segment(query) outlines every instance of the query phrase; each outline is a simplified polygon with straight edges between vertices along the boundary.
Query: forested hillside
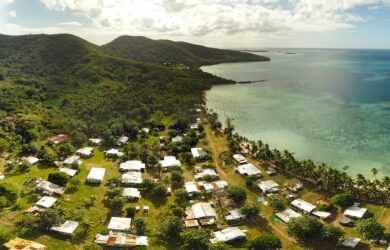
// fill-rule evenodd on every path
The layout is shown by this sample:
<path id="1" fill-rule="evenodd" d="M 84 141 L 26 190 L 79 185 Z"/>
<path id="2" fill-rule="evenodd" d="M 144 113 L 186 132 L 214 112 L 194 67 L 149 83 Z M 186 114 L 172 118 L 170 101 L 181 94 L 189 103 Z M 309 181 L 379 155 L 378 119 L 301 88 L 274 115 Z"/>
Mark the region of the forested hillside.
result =
<path id="1" fill-rule="evenodd" d="M 197 67 L 201 65 L 214 64 L 224 62 L 251 61 L 269 61 L 269 58 L 249 53 L 245 53 L 237 51 L 218 49 L 210 48 L 203 46 L 182 42 L 176 42 L 168 40 L 153 40 L 145 37 L 129 36 L 122 36 L 103 46 L 104 50 L 112 55 L 125 57 L 131 59 L 145 62 L 172 65 L 183 65 Z"/>

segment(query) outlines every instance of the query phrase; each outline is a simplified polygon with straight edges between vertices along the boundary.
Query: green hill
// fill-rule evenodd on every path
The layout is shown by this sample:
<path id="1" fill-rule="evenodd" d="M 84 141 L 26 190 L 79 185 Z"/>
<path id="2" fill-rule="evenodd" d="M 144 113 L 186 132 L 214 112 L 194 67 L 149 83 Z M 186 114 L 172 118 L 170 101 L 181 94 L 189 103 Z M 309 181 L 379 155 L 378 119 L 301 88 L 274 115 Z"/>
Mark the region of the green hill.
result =
<path id="1" fill-rule="evenodd" d="M 122 36 L 101 47 L 110 54 L 116 56 L 124 57 L 135 60 L 151 63 L 174 65 L 183 64 L 189 66 L 198 66 L 226 62 L 249 61 L 269 61 L 270 59 L 266 57 L 253 54 L 230 50 L 216 49 L 198 45 L 182 42 L 176 42 L 168 40 L 153 40 L 145 37 L 133 36 Z"/>

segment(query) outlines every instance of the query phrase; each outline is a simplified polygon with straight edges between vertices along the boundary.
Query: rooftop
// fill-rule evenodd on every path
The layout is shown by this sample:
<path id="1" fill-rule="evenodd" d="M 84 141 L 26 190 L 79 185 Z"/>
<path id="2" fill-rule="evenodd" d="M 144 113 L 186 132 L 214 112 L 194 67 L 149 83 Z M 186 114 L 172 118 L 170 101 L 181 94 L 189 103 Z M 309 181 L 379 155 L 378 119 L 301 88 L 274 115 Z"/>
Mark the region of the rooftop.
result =
<path id="1" fill-rule="evenodd" d="M 227 242 L 236 240 L 246 238 L 246 235 L 244 231 L 237 227 L 229 227 L 220 231 L 213 232 L 213 234 L 215 238 L 210 240 L 212 243 L 221 242 Z"/>
<path id="2" fill-rule="evenodd" d="M 103 168 L 101 168 L 93 167 L 90 171 L 87 177 L 87 180 L 90 181 L 102 181 L 104 178 L 105 173 L 105 169 Z"/>
<path id="3" fill-rule="evenodd" d="M 177 160 L 175 156 L 165 156 L 163 160 L 160 161 L 160 163 L 162 166 L 162 168 L 169 168 L 175 166 L 181 166 L 181 164 L 179 160 Z"/>
<path id="4" fill-rule="evenodd" d="M 125 231 L 130 229 L 131 222 L 131 218 L 119 217 L 111 217 L 111 219 L 109 223 L 108 228 L 110 230 L 121 231 Z"/>
<path id="5" fill-rule="evenodd" d="M 256 176 L 261 174 L 261 171 L 252 164 L 251 163 L 247 163 L 249 164 L 240 165 L 236 167 L 236 171 L 240 173 L 239 174 L 243 175 L 252 176 Z"/>
<path id="6" fill-rule="evenodd" d="M 16 238 L 13 239 L 4 244 L 4 245 L 7 249 L 14 250 L 42 250 L 46 249 L 46 246 L 36 242 L 16 237 Z"/>
<path id="7" fill-rule="evenodd" d="M 145 169 L 145 164 L 140 161 L 136 160 L 129 160 L 131 161 L 127 161 L 120 164 L 120 170 L 123 171 L 141 171 Z"/>
<path id="8" fill-rule="evenodd" d="M 123 174 L 121 179 L 122 181 L 122 183 L 129 184 L 138 184 L 142 183 L 142 176 L 141 172 L 131 171 L 133 172 L 127 172 Z"/>
<path id="9" fill-rule="evenodd" d="M 272 180 L 268 180 L 264 181 L 261 181 L 258 185 L 258 186 L 264 193 L 269 192 L 274 192 L 278 191 L 279 184 Z"/>
<path id="10" fill-rule="evenodd" d="M 80 224 L 76 221 L 67 220 L 66 222 L 59 226 L 55 226 L 51 227 L 51 230 L 62 234 L 68 235 L 72 235 L 79 225 Z"/>
<path id="11" fill-rule="evenodd" d="M 287 209 L 281 212 L 276 213 L 275 215 L 284 222 L 287 223 L 291 220 L 291 219 L 300 217 L 301 215 L 302 214 L 298 213 L 291 209 Z"/>
<path id="12" fill-rule="evenodd" d="M 292 205 L 308 213 L 310 213 L 316 209 L 316 206 L 310 203 L 300 199 L 296 199 L 291 202 Z"/>
<path id="13" fill-rule="evenodd" d="M 57 200 L 58 199 L 49 196 L 46 196 L 42 197 L 39 201 L 38 200 L 35 204 L 41 207 L 48 208 L 50 208 Z"/>
<path id="14" fill-rule="evenodd" d="M 351 217 L 360 219 L 363 218 L 367 211 L 367 209 L 354 205 L 348 208 L 344 211 L 344 215 Z"/>

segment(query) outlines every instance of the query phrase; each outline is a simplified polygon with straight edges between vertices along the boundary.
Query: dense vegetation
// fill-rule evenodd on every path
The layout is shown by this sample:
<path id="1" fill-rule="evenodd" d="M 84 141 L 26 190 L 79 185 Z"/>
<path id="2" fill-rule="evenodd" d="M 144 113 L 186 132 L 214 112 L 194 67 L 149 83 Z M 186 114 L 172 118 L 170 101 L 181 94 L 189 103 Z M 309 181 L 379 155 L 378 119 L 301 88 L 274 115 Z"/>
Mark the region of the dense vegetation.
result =
<path id="1" fill-rule="evenodd" d="M 183 42 L 176 42 L 168 40 L 153 40 L 145 37 L 129 36 L 122 36 L 103 46 L 104 49 L 109 53 L 116 56 L 122 56 L 139 61 L 169 65 L 195 66 L 196 67 L 201 65 L 214 64 L 224 62 L 251 61 L 269 61 L 269 58 L 248 53 L 226 50 L 210 48 Z"/>

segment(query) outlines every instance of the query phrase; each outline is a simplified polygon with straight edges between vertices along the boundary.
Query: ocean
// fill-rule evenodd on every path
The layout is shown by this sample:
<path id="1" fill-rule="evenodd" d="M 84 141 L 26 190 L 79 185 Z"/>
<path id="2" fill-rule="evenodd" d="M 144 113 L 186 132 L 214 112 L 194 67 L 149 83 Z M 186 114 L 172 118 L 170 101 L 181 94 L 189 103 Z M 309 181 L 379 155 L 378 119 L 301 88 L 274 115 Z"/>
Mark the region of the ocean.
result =
<path id="1" fill-rule="evenodd" d="M 274 148 L 281 150 L 288 149 L 299 159 L 312 159 L 316 162 L 323 162 L 340 169 L 344 166 L 348 166 L 347 171 L 353 175 L 360 173 L 371 178 L 371 169 L 375 167 L 379 170 L 378 178 L 390 174 L 390 50 L 307 49 L 282 49 L 259 53 L 271 58 L 271 62 L 252 62 L 230 63 L 201 67 L 205 71 L 229 79 L 240 81 L 262 81 L 257 83 L 213 86 L 206 94 L 207 107 L 217 112 L 221 121 L 231 118 L 237 132 L 246 137 L 256 140 L 260 139 Z"/>

